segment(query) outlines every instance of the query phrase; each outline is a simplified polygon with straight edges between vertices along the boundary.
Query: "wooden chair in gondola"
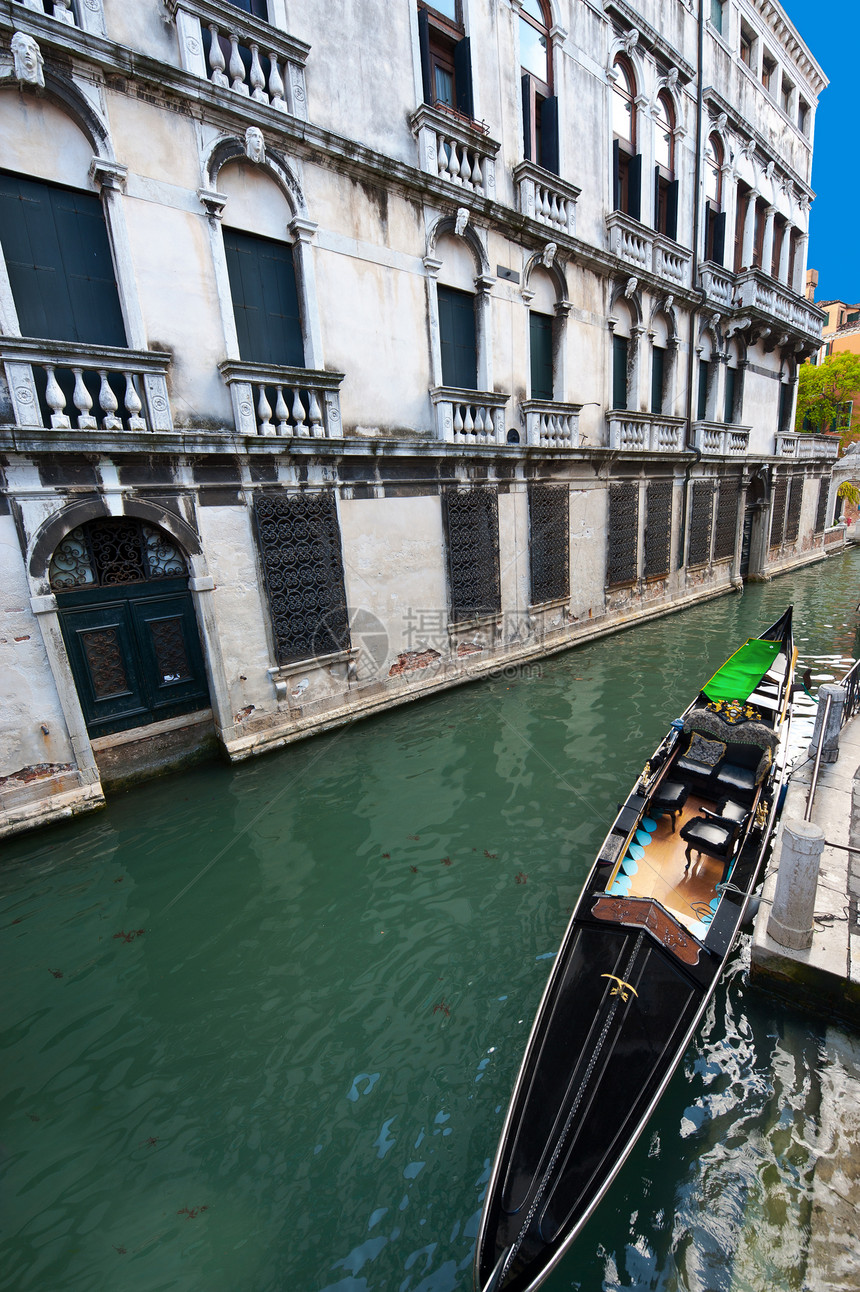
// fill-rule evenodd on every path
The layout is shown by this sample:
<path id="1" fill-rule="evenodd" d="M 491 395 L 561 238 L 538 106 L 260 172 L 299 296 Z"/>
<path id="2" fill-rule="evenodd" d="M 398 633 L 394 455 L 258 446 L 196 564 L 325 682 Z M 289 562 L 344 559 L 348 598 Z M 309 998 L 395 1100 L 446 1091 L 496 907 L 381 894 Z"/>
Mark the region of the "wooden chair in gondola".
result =
<path id="1" fill-rule="evenodd" d="M 685 854 L 686 858 L 685 873 L 690 869 L 693 852 L 703 853 L 723 862 L 723 869 L 720 882 L 724 882 L 734 856 L 736 843 L 748 815 L 748 809 L 725 797 L 718 803 L 715 812 L 703 807 L 700 815 L 687 822 L 680 830 L 680 836 L 686 843 Z"/>

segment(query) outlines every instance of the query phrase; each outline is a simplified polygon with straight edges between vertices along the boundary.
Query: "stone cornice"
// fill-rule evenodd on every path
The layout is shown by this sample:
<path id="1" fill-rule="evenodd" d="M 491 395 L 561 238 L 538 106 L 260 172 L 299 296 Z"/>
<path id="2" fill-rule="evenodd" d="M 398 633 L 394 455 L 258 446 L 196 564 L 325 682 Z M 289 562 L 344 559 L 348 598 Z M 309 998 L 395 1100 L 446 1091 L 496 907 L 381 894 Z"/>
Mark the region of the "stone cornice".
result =
<path id="1" fill-rule="evenodd" d="M 806 78 L 817 96 L 828 86 L 829 81 L 826 75 L 802 39 L 778 0 L 751 0 L 752 5 L 763 21 L 774 33 L 787 53 L 793 58 L 798 68 Z"/>

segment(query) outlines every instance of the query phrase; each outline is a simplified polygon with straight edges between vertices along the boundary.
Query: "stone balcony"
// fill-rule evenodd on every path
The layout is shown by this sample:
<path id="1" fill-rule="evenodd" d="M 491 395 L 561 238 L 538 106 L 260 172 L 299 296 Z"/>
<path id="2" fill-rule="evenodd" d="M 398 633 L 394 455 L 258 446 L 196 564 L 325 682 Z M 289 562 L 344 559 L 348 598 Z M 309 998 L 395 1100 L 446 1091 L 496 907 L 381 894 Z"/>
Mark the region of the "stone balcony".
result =
<path id="1" fill-rule="evenodd" d="M 304 67 L 311 47 L 229 3 L 212 0 L 164 0 L 166 11 L 175 22 L 182 66 L 186 71 L 207 81 L 216 88 L 227 90 L 303 120 L 308 118 Z"/>
<path id="2" fill-rule="evenodd" d="M 835 461 L 839 453 L 839 435 L 822 435 L 788 432 L 781 432 L 776 434 L 775 445 L 775 455 L 779 457 L 801 459 L 822 459 Z"/>
<path id="3" fill-rule="evenodd" d="M 701 265 L 700 274 L 702 287 L 709 303 L 718 309 L 724 311 L 730 310 L 734 307 L 735 295 L 735 275 L 717 264 L 709 261 Z"/>
<path id="4" fill-rule="evenodd" d="M 685 447 L 685 418 L 642 412 L 616 411 L 607 414 L 608 440 L 610 449 L 627 452 L 682 452 Z"/>
<path id="5" fill-rule="evenodd" d="M 694 445 L 703 455 L 732 456 L 744 456 L 747 451 L 750 433 L 750 428 L 732 424 L 704 421 L 697 421 L 694 425 Z"/>
<path id="6" fill-rule="evenodd" d="M 492 199 L 496 196 L 495 161 L 500 145 L 489 138 L 484 128 L 457 112 L 423 104 L 410 116 L 410 125 L 418 143 L 420 168 L 423 172 L 446 181 L 456 188 Z"/>
<path id="7" fill-rule="evenodd" d="M 228 360 L 218 364 L 219 370 L 231 394 L 236 430 L 239 435 L 290 438 L 339 439 L 343 436 L 339 400 L 339 389 L 345 374 Z"/>
<path id="8" fill-rule="evenodd" d="M 769 316 L 785 332 L 800 333 L 803 338 L 811 342 L 820 343 L 822 325 L 825 315 L 820 309 L 759 269 L 747 269 L 736 276 L 735 306 L 742 311 L 753 311 Z"/>
<path id="9" fill-rule="evenodd" d="M 525 419 L 526 431 L 526 442 L 529 447 L 575 449 L 580 444 L 579 421 L 581 405 L 560 403 L 556 401 L 529 400 L 521 402 L 521 408 Z"/>
<path id="10" fill-rule="evenodd" d="M 576 231 L 576 206 L 581 190 L 532 162 L 523 161 L 513 169 L 513 179 L 516 186 L 520 213 L 525 216 L 547 226 L 550 230 L 574 236 Z"/>
<path id="11" fill-rule="evenodd" d="M 40 339 L 0 337 L 0 358 L 5 374 L 14 427 L 80 433 L 84 445 L 93 432 L 103 431 L 118 434 L 141 432 L 170 432 L 173 428 L 167 385 L 170 356 L 163 354 Z"/>
<path id="12" fill-rule="evenodd" d="M 505 407 L 509 398 L 508 394 L 444 387 L 437 387 L 430 390 L 430 397 L 436 411 L 436 426 L 438 439 L 445 442 L 467 446 L 482 445 L 503 445 L 507 443 L 507 434 L 505 424 Z"/>
<path id="13" fill-rule="evenodd" d="M 688 286 L 691 260 L 691 252 L 670 238 L 658 233 L 622 212 L 616 211 L 608 215 L 606 220 L 610 252 L 638 272 L 653 273 L 675 287 Z"/>

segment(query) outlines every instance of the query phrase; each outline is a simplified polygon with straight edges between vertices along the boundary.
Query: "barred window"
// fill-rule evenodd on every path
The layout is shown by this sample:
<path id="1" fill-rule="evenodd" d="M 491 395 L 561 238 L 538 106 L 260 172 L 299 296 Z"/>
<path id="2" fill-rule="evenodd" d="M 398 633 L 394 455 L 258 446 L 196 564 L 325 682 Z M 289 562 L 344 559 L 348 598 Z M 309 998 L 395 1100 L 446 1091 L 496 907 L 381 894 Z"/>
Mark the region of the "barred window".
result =
<path id="1" fill-rule="evenodd" d="M 790 480 L 784 538 L 788 542 L 794 542 L 798 537 L 803 496 L 804 476 L 796 475 Z"/>
<path id="2" fill-rule="evenodd" d="M 569 492 L 566 485 L 547 485 L 531 484 L 529 490 L 531 601 L 535 605 L 569 596 L 570 587 L 569 570 Z"/>
<path id="3" fill-rule="evenodd" d="M 634 582 L 638 575 L 638 547 L 639 489 L 637 484 L 611 484 L 609 494 L 609 520 L 607 540 L 607 585 L 612 586 Z"/>
<path id="4" fill-rule="evenodd" d="M 697 565 L 707 563 L 710 557 L 713 505 L 713 485 L 711 480 L 695 482 L 693 486 L 689 528 L 688 565 Z"/>
<path id="5" fill-rule="evenodd" d="M 715 561 L 734 557 L 736 545 L 739 493 L 739 483 L 737 479 L 722 479 L 720 483 L 716 514 L 713 557 Z"/>
<path id="6" fill-rule="evenodd" d="M 826 477 L 821 479 L 819 486 L 819 492 L 816 515 L 814 532 L 818 534 L 822 533 L 826 527 L 827 515 L 827 507 L 829 495 L 829 489 L 830 481 Z"/>
<path id="7" fill-rule="evenodd" d="M 779 476 L 774 483 L 770 534 L 769 543 L 771 547 L 779 546 L 783 541 L 785 521 L 787 482 L 786 476 Z"/>
<path id="8" fill-rule="evenodd" d="M 265 585 L 275 639 L 276 655 L 279 664 L 306 657 L 326 655 L 348 649 L 350 642 L 340 534 L 333 491 L 316 494 L 306 493 L 285 494 L 259 493 L 255 498 L 254 511 Z"/>
<path id="9" fill-rule="evenodd" d="M 465 490 L 447 490 L 443 496 L 443 513 L 446 532 L 451 606 L 450 615 L 454 623 L 500 612 L 501 604 L 500 590 L 498 502 L 496 491 L 487 487 Z"/>
<path id="10" fill-rule="evenodd" d="M 645 577 L 653 577 L 668 574 L 670 567 L 672 483 L 667 482 L 652 482 L 648 484 L 645 541 Z"/>

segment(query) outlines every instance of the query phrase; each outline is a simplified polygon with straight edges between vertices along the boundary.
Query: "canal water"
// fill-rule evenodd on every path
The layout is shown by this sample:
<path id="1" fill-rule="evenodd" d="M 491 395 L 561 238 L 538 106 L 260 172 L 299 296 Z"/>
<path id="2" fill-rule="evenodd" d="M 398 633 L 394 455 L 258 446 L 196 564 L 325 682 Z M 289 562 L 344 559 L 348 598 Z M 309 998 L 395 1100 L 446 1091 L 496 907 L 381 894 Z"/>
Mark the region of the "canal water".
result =
<path id="1" fill-rule="evenodd" d="M 742 638 L 757 634 L 793 600 L 800 656 L 818 682 L 842 675 L 858 649 L 859 551 L 567 652 L 524 674 L 464 687 L 234 768 L 216 764 L 114 796 L 103 813 L 8 844 L 0 870 L 3 988 L 0 998 L 2 1169 L 0 1289 L 141 1292 L 467 1292 L 482 1193 L 530 1023 L 576 895 L 618 804 L 668 723 Z M 640 1143 L 547 1289 L 802 1290 L 825 1074 L 857 1106 L 860 1084 L 840 1056 L 841 1035 L 749 988 L 745 935 L 705 1020 Z"/>

